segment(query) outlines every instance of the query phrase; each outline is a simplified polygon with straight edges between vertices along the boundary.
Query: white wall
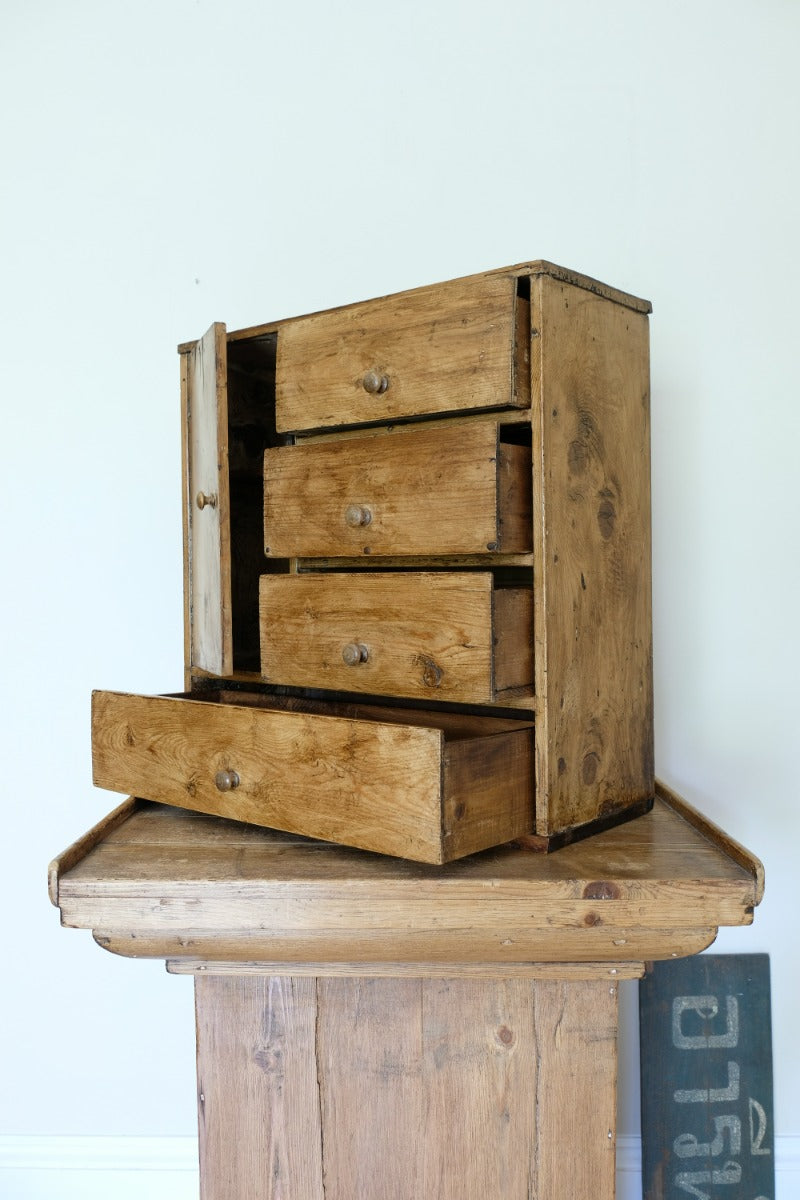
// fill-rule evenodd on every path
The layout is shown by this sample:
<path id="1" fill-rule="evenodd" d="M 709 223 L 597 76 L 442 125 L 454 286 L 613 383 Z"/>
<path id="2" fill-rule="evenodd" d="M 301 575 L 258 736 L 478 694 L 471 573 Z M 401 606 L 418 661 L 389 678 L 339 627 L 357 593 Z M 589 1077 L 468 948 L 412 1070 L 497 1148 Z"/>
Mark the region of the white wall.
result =
<path id="1" fill-rule="evenodd" d="M 653 492 L 657 767 L 665 779 L 765 859 L 768 892 L 752 928 L 722 934 L 720 949 L 772 953 L 777 1130 L 800 1134 L 800 1050 L 794 1032 L 798 978 L 794 888 L 797 839 L 798 379 L 797 334 L 800 8 L 787 0 L 605 0 L 405 0 L 403 4 L 178 0 L 29 1 L 0 11 L 1 187 L 0 192 L 4 551 L 3 892 L 5 971 L 0 1134 L 192 1134 L 194 1127 L 192 986 L 155 963 L 133 963 L 100 953 L 86 933 L 62 932 L 45 896 L 46 861 L 117 802 L 90 786 L 88 715 L 92 686 L 156 692 L 181 685 L 182 638 L 178 362 L 173 348 L 219 319 L 232 328 L 537 257 L 550 258 L 652 299 Z M 626 1056 L 621 1132 L 636 1132 L 634 1047 Z"/>

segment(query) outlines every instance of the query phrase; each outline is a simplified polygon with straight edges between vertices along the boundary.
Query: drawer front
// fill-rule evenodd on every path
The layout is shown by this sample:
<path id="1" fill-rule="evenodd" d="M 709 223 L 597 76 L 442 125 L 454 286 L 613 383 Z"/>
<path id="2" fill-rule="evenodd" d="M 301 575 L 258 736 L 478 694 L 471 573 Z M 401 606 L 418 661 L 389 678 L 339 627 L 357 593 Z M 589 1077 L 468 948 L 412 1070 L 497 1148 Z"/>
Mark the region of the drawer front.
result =
<path id="1" fill-rule="evenodd" d="M 531 551 L 531 447 L 502 442 L 495 422 L 474 421 L 455 426 L 402 430 L 349 439 L 301 443 L 265 451 L 264 521 L 266 554 L 273 557 L 488 554 L 493 552 L 524 553 Z"/>
<path id="2" fill-rule="evenodd" d="M 530 645 L 532 630 L 532 596 L 530 588 L 504 589 L 495 594 L 491 573 L 423 572 L 353 573 L 306 574 L 262 577 L 260 598 L 262 678 L 278 684 L 466 703 L 491 703 L 509 683 L 509 672 L 515 672 L 518 686 L 532 686 L 532 660 L 524 648 Z"/>
<path id="3" fill-rule="evenodd" d="M 388 421 L 416 415 L 514 406 L 527 407 L 530 402 L 530 323 L 528 302 L 516 296 L 515 279 L 504 277 L 459 281 L 298 319 L 281 328 L 278 346 L 276 385 L 276 414 L 278 431 L 294 431 Z"/>
<path id="4" fill-rule="evenodd" d="M 513 838 L 532 828 L 532 741 L 530 723 L 471 718 L 272 699 L 245 703 L 241 693 L 222 694 L 226 701 L 95 692 L 92 705 L 93 778 L 96 785 L 169 804 L 425 862 L 438 862 Z"/>

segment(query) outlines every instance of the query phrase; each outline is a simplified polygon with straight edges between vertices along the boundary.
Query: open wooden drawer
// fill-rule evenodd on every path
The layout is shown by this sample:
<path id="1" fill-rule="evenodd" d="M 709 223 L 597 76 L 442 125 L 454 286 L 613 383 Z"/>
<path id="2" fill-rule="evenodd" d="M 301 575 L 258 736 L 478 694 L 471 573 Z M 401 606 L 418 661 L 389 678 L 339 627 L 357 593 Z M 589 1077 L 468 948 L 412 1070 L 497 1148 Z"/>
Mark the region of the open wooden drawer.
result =
<path id="1" fill-rule="evenodd" d="M 533 828 L 534 781 L 533 722 L 283 697 L 225 690 L 187 695 L 154 697 L 95 691 L 92 702 L 93 779 L 97 786 L 204 812 L 429 863 L 442 863 L 526 834 Z"/>

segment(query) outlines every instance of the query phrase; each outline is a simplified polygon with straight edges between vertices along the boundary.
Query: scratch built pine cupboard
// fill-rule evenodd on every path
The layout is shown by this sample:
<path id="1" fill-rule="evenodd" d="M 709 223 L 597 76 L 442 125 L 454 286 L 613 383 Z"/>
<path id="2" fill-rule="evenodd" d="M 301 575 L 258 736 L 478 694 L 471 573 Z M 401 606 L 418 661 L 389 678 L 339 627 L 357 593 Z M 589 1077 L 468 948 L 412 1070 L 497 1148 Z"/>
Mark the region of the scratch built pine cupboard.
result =
<path id="1" fill-rule="evenodd" d="M 313 315 L 229 333 L 219 324 L 180 349 L 184 426 L 186 694 L 159 698 L 97 692 L 93 702 L 93 774 L 97 785 L 210 813 L 425 862 L 440 863 L 529 834 L 548 849 L 643 811 L 653 802 L 650 553 L 648 303 L 545 261 L 533 262 Z"/>
<path id="2" fill-rule="evenodd" d="M 554 1200 L 614 1200 L 618 981 L 642 975 L 645 960 L 692 955 L 712 942 L 719 925 L 748 925 L 764 888 L 761 863 L 652 778 L 647 303 L 548 263 L 530 263 L 381 300 L 228 334 L 220 324 L 181 349 L 184 432 L 186 679 L 182 696 L 94 695 L 92 732 L 95 782 L 134 794 L 50 865 L 50 893 L 65 925 L 88 929 L 112 953 L 167 959 L 168 970 L 195 976 L 201 1200 L 418 1200 Z"/>

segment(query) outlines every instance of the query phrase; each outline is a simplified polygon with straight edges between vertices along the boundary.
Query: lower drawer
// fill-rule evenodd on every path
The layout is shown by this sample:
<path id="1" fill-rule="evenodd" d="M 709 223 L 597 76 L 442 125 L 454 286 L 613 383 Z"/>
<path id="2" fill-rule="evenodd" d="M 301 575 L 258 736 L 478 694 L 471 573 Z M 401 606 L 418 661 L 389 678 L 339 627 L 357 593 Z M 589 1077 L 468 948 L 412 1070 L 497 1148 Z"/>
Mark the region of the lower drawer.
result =
<path id="1" fill-rule="evenodd" d="M 365 705 L 301 700 L 224 691 L 194 695 L 154 697 L 95 691 L 92 701 L 93 776 L 95 785 L 165 803 L 424 862 L 441 863 L 508 841 L 532 830 L 534 818 L 533 722 L 403 710 Z"/>

